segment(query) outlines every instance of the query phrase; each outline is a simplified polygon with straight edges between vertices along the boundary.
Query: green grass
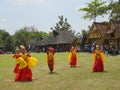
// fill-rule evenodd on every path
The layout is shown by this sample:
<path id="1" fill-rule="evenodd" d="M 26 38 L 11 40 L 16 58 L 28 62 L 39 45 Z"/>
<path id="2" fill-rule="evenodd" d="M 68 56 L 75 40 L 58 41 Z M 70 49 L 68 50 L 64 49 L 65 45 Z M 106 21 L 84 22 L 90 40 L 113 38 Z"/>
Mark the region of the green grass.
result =
<path id="1" fill-rule="evenodd" d="M 2 55 L 0 55 L 0 90 L 120 90 L 120 55 L 116 56 L 110 56 L 106 57 L 106 62 L 104 63 L 105 71 L 107 72 L 99 73 L 91 73 L 91 71 L 93 64 L 93 58 L 92 54 L 88 53 L 80 53 L 82 52 L 78 53 L 78 60 L 77 67 L 75 68 L 70 68 L 69 63 L 68 57 L 68 53 L 56 53 L 55 56 L 55 65 L 54 74 L 49 74 L 49 70 L 47 65 L 46 62 L 46 54 L 44 53 L 31 53 L 32 56 L 37 58 L 38 59 L 38 63 L 37 66 L 32 69 L 33 73 L 33 81 L 31 82 L 14 82 L 15 73 L 14 75 L 13 70 L 13 69 L 15 65 L 15 61 L 16 60 L 12 59 L 12 54 Z"/>

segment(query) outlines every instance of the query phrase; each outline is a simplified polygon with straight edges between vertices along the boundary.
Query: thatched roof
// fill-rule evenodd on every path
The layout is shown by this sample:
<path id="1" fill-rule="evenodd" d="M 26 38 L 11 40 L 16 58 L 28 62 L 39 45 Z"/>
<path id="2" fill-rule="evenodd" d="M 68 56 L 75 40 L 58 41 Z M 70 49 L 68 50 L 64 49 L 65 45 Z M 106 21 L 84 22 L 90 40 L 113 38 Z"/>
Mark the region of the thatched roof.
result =
<path id="1" fill-rule="evenodd" d="M 114 32 L 116 30 L 114 29 L 110 29 L 108 30 L 107 30 L 106 34 L 110 34 Z"/>
<path id="2" fill-rule="evenodd" d="M 109 23 L 107 30 L 108 29 L 106 32 L 106 34 L 110 34 L 114 32 L 114 31 L 118 31 L 116 32 L 120 33 L 120 20 L 118 21 L 110 20 Z"/>
<path id="3" fill-rule="evenodd" d="M 92 24 L 96 26 L 96 31 L 98 31 L 102 37 L 103 37 L 105 33 L 107 30 L 108 23 L 106 22 L 95 22 Z M 91 29 L 92 29 L 92 28 L 91 27 Z"/>
<path id="4" fill-rule="evenodd" d="M 91 43 L 95 40 L 93 39 L 101 39 L 102 40 L 107 30 L 108 22 L 93 22 L 93 23 L 88 34 L 88 37 L 86 43 Z"/>
<path id="5" fill-rule="evenodd" d="M 114 25 L 114 29 L 116 29 L 120 34 L 120 20 L 116 21 L 111 20 L 111 21 L 113 24 Z"/>
<path id="6" fill-rule="evenodd" d="M 98 25 L 97 26 L 97 27 L 99 30 L 102 36 L 102 38 L 107 30 L 108 23 L 102 23 Z"/>
<path id="7" fill-rule="evenodd" d="M 118 21 L 110 20 L 113 24 L 115 28 L 120 28 L 120 20 Z"/>
<path id="8" fill-rule="evenodd" d="M 58 31 L 53 31 L 53 36 L 48 36 L 50 37 L 45 38 L 40 42 L 37 43 L 36 46 L 40 46 L 49 45 L 61 44 L 65 44 L 72 43 L 72 42 L 75 38 L 75 37 L 71 32 L 67 31 L 63 31 L 57 30 Z"/>
<path id="9" fill-rule="evenodd" d="M 106 22 L 93 22 L 93 23 L 88 34 L 88 35 L 87 43 L 89 40 L 88 39 L 93 38 L 103 38 L 104 35 L 107 30 L 107 27 L 108 23 Z"/>

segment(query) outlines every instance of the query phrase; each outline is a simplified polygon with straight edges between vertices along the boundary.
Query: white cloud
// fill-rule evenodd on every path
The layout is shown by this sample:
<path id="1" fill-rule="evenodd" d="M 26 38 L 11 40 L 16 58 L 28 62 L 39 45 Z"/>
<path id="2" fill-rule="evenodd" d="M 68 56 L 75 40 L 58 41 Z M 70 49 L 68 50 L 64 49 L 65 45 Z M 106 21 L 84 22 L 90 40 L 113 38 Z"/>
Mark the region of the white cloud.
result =
<path id="1" fill-rule="evenodd" d="M 36 3 L 41 3 L 47 0 L 4 0 L 7 2 L 16 4 L 21 5 L 31 4 Z"/>

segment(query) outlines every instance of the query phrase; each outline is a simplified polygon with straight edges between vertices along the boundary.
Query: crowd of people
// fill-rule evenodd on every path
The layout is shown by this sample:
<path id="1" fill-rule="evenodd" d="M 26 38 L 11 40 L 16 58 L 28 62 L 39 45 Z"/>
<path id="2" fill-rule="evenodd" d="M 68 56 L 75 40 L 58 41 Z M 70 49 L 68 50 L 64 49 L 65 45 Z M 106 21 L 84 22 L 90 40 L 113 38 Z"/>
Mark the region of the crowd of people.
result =
<path id="1" fill-rule="evenodd" d="M 5 51 L 1 49 L 0 50 L 0 54 L 5 54 Z"/>
<path id="2" fill-rule="evenodd" d="M 119 55 L 120 54 L 120 50 L 116 49 L 114 45 L 113 44 L 110 48 L 109 45 L 105 44 L 107 45 L 102 45 L 101 44 L 100 49 L 104 51 L 106 56 L 108 56 L 108 54 L 115 56 L 115 55 Z M 95 51 L 95 46 L 97 45 L 87 45 L 85 49 L 85 51 L 90 52 L 91 53 L 94 49 Z"/>
<path id="3" fill-rule="evenodd" d="M 23 45 L 19 45 L 21 46 L 17 47 L 15 53 L 13 57 L 16 61 L 16 64 L 13 71 L 16 75 L 14 79 L 16 81 L 30 81 L 34 80 L 32 78 L 32 70 L 31 70 L 37 63 L 37 59 L 33 57 L 28 53 L 27 53 L 26 49 Z M 92 51 L 92 52 L 94 56 L 94 60 L 93 67 L 91 71 L 94 72 L 104 72 L 104 51 L 99 49 L 100 48 L 97 44 L 96 46 L 96 49 Z M 54 64 L 55 60 L 54 57 L 56 52 L 54 48 L 52 47 L 48 47 L 48 48 L 46 52 L 47 62 L 50 73 L 50 74 L 54 73 Z M 70 50 L 68 58 L 70 60 L 69 63 L 69 64 L 71 68 L 75 68 L 77 64 L 78 57 L 77 52 L 78 54 L 78 48 L 76 47 L 71 47 Z"/>

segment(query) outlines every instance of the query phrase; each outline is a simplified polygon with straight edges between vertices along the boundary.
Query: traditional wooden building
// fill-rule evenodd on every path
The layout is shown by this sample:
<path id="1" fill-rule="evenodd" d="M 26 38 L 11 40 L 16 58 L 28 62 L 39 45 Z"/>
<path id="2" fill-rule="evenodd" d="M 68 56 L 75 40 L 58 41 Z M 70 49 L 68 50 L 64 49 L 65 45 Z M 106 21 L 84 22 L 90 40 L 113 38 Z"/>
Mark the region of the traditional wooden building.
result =
<path id="1" fill-rule="evenodd" d="M 36 49 L 37 48 L 41 51 L 45 51 L 43 50 L 50 46 L 55 48 L 57 52 L 58 51 L 69 51 L 69 50 L 71 46 L 76 44 L 79 45 L 78 43 L 80 42 L 78 41 L 79 39 L 74 36 L 75 35 L 68 31 L 55 30 L 57 31 L 53 31 L 53 35 L 43 39 L 42 41 L 37 43 L 36 45 Z"/>
<path id="2" fill-rule="evenodd" d="M 110 20 L 108 26 L 107 30 L 104 37 L 104 44 L 106 44 L 110 47 L 114 47 L 113 46 L 117 49 L 120 49 L 120 21 L 116 21 Z"/>
<path id="3" fill-rule="evenodd" d="M 91 45 L 91 44 L 95 43 L 99 45 L 103 45 L 104 37 L 104 35 L 107 30 L 108 23 L 107 22 L 103 22 L 99 23 L 100 22 L 94 22 L 91 27 L 89 32 L 88 35 L 86 43 L 87 44 Z"/>
<path id="4" fill-rule="evenodd" d="M 72 46 L 77 47 L 80 49 L 81 49 L 82 39 L 83 38 L 81 34 L 79 32 L 78 34 L 77 32 L 76 37 L 72 42 Z"/>

